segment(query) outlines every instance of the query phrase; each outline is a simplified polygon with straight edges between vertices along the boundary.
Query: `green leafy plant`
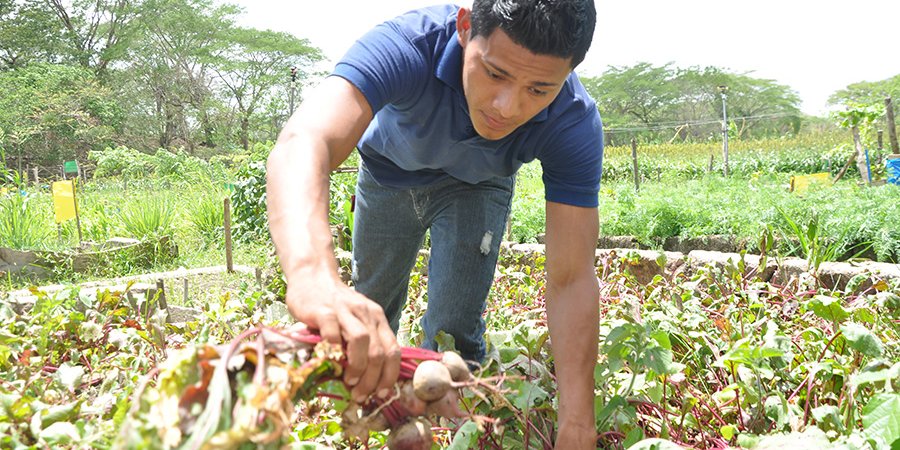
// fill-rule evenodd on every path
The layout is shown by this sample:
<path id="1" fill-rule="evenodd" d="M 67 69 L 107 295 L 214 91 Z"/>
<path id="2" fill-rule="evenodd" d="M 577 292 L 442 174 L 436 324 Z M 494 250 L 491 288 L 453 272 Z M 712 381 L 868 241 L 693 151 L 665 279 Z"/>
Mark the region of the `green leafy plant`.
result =
<path id="1" fill-rule="evenodd" d="M 210 243 L 215 242 L 223 236 L 224 218 L 224 213 L 223 202 L 211 194 L 203 197 L 195 207 L 189 211 L 188 217 L 195 229 L 200 235 L 206 243 Z"/>
<path id="2" fill-rule="evenodd" d="M 162 237 L 173 233 L 173 222 L 175 215 L 174 205 L 166 199 L 156 196 L 152 196 L 144 199 L 128 203 L 118 214 L 124 229 L 129 235 L 138 239 Z"/>
<path id="3" fill-rule="evenodd" d="M 20 190 L 16 190 L 0 196 L 0 247 L 12 248 L 21 250 L 45 248 L 52 235 L 51 229 L 48 225 L 51 215 L 49 211 L 39 206 L 37 197 Z"/>
<path id="4" fill-rule="evenodd" d="M 231 195 L 231 203 L 234 228 L 234 235 L 238 240 L 249 241 L 263 239 L 268 237 L 268 230 L 266 198 L 266 170 L 265 159 L 249 162 L 238 171 L 234 189 Z"/>

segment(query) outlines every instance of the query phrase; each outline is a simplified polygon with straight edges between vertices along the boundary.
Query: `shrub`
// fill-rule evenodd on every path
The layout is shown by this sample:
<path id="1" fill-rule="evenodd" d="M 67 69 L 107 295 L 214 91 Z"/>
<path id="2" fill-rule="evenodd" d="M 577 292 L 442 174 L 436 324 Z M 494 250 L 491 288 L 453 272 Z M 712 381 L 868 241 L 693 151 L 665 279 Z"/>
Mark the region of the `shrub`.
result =
<path id="1" fill-rule="evenodd" d="M 222 234 L 224 225 L 224 213 L 222 201 L 217 197 L 212 195 L 207 195 L 202 198 L 195 208 L 189 210 L 189 219 L 198 233 L 203 239 L 207 243 L 215 242 Z"/>
<path id="2" fill-rule="evenodd" d="M 48 212 L 35 203 L 36 199 L 33 195 L 22 195 L 16 192 L 0 196 L 0 247 L 23 250 L 28 249 L 38 249 L 46 246 L 46 241 L 51 240 L 51 229 L 47 225 Z"/>
<path id="3" fill-rule="evenodd" d="M 169 202 L 159 197 L 153 197 L 127 204 L 118 215 L 127 234 L 138 239 L 152 238 L 171 235 L 173 231 L 173 221 L 175 214 L 174 206 Z"/>

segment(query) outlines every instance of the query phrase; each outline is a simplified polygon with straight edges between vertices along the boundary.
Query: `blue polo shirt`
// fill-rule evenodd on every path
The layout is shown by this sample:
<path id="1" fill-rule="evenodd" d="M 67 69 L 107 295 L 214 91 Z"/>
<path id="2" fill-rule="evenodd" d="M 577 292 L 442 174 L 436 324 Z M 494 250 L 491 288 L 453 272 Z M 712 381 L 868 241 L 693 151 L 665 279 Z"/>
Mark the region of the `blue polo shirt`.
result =
<path id="1" fill-rule="evenodd" d="M 450 176 L 468 183 L 478 183 L 494 177 L 511 176 L 525 163 L 538 159 L 542 166 L 546 200 L 583 207 L 597 207 L 603 152 L 602 125 L 596 106 L 574 73 L 570 74 L 556 99 L 546 108 L 506 137 L 493 141 L 480 137 L 472 125 L 462 85 L 463 50 L 457 39 L 456 26 L 458 6 L 446 5 L 416 10 L 379 25 L 359 39 L 336 66 L 332 75 L 345 78 L 363 93 L 376 115 L 358 143 L 358 149 L 365 164 L 377 181 L 387 187 L 402 188 L 425 186 Z"/>

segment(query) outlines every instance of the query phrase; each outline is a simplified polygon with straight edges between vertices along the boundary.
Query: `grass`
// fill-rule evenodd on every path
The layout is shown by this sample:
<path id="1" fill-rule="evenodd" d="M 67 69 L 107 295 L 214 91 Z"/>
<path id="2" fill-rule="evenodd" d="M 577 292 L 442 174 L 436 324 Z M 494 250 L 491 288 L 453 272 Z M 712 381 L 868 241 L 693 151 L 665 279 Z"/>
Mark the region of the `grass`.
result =
<path id="1" fill-rule="evenodd" d="M 835 173 L 840 169 L 852 152 L 852 141 L 844 133 L 830 133 L 819 135 L 802 135 L 797 137 L 764 139 L 747 141 L 735 140 L 729 142 L 729 171 L 732 176 L 749 177 L 756 173 L 813 173 L 825 171 Z M 713 172 L 723 173 L 722 143 L 717 140 L 703 143 L 655 144 L 638 144 L 638 155 L 639 171 L 643 180 L 661 177 L 700 178 L 709 172 L 710 158 L 713 157 Z M 604 182 L 633 180 L 633 166 L 631 146 L 606 147 L 604 154 Z M 873 160 L 878 158 L 877 152 L 872 152 Z"/>
<path id="2" fill-rule="evenodd" d="M 119 258 L 111 260 L 108 268 L 98 268 L 87 274 L 58 271 L 53 282 L 81 282 L 99 278 L 118 277 L 156 271 L 174 270 L 180 267 L 203 267 L 225 264 L 224 234 L 222 224 L 224 189 L 209 183 L 194 185 L 155 179 L 128 181 L 127 186 L 118 178 L 86 182 L 79 193 L 78 204 L 84 241 L 103 242 L 112 237 L 134 237 L 170 235 L 179 249 L 177 257 L 151 258 L 150 265 Z M 0 207 L 4 212 L 16 210 L 16 214 L 0 214 L 0 226 L 18 227 L 29 226 L 28 231 L 9 233 L 0 227 L 0 246 L 26 250 L 66 251 L 78 246 L 78 236 L 75 221 L 66 222 L 60 228 L 60 239 L 56 236 L 49 190 L 31 187 L 26 190 L 27 196 L 21 199 L 11 196 L 0 199 Z M 264 241 L 234 243 L 233 264 L 261 267 L 270 257 L 270 244 Z M 4 289 L 17 289 L 29 285 L 31 280 L 19 280 L 9 277 L 4 284 Z"/>
<path id="3" fill-rule="evenodd" d="M 825 169 L 837 171 L 834 162 L 846 159 L 846 135 L 832 135 L 732 142 L 731 149 L 732 178 L 706 173 L 710 153 L 719 156 L 720 143 L 640 145 L 642 179 L 641 190 L 636 193 L 631 180 L 631 151 L 629 147 L 607 147 L 599 209 L 602 235 L 633 235 L 646 245 L 657 246 L 667 237 L 700 237 L 712 234 L 729 234 L 755 243 L 766 228 L 791 235 L 790 225 L 776 210 L 780 206 L 790 218 L 820 217 L 817 232 L 823 240 L 831 242 L 842 236 L 841 252 L 867 242 L 879 260 L 896 260 L 900 254 L 900 232 L 891 219 L 900 216 L 896 186 L 867 189 L 858 188 L 850 175 L 835 188 L 814 190 L 802 197 L 786 192 L 790 175 Z M 84 241 L 103 242 L 112 237 L 170 234 L 179 248 L 179 256 L 154 261 L 152 267 L 141 267 L 122 260 L 114 272 L 120 276 L 145 271 L 224 264 L 225 256 L 222 232 L 222 201 L 227 194 L 222 181 L 203 176 L 186 181 L 176 177 L 150 177 L 136 179 L 106 178 L 83 183 L 78 199 Z M 56 233 L 48 187 L 27 187 L 27 197 L 0 197 L 0 245 L 23 249 L 67 250 L 79 245 L 74 220 L 62 225 Z M 508 238 L 517 242 L 535 242 L 539 233 L 544 233 L 544 193 L 539 162 L 524 165 L 518 175 Z M 353 228 L 347 217 L 356 174 L 348 173 L 333 176 L 331 223 Z M 267 238 L 257 238 L 244 242 L 235 241 L 234 264 L 260 266 L 271 257 L 271 244 Z M 83 279 L 85 275 L 65 274 L 73 279 Z"/>
<path id="4" fill-rule="evenodd" d="M 659 247 L 664 239 L 670 237 L 690 238 L 711 235 L 732 235 L 753 243 L 770 227 L 790 236 L 794 231 L 785 217 L 800 218 L 819 217 L 817 233 L 823 241 L 839 241 L 838 247 L 831 250 L 840 255 L 868 244 L 878 260 L 895 262 L 900 256 L 900 229 L 894 224 L 900 215 L 899 188 L 892 185 L 868 188 L 859 186 L 851 178 L 835 186 L 816 188 L 802 196 L 788 192 L 789 176 L 783 174 L 724 177 L 711 175 L 696 179 L 685 179 L 674 174 L 667 174 L 659 181 L 645 181 L 637 193 L 630 181 L 606 182 L 602 184 L 599 207 L 601 236 L 631 235 L 647 246 Z M 511 226 L 513 241 L 534 242 L 538 234 L 544 231 L 544 203 L 539 166 L 530 163 L 523 168 L 518 179 Z"/>
<path id="5" fill-rule="evenodd" d="M 16 249 L 31 248 L 44 248 L 52 235 L 52 229 L 46 221 L 39 220 L 49 213 L 47 205 L 35 196 L 14 192 L 0 196 L 0 247 L 4 247 Z"/>

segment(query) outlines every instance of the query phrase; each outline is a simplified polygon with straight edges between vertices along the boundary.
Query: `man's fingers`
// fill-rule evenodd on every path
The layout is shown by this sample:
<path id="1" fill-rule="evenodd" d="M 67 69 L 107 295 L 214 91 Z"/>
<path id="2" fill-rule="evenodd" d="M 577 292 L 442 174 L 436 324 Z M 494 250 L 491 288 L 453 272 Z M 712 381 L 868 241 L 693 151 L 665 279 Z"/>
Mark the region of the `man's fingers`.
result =
<path id="1" fill-rule="evenodd" d="M 323 339 L 337 345 L 342 345 L 342 339 L 341 326 L 336 314 L 332 310 L 328 310 L 320 313 L 317 317 L 314 324 L 310 324 L 317 328 Z"/>
<path id="2" fill-rule="evenodd" d="M 389 393 L 396 382 L 399 375 L 401 356 L 401 350 L 397 342 L 394 334 L 389 325 L 385 320 L 378 323 L 376 337 L 385 349 L 384 356 L 384 362 L 382 368 L 381 375 L 376 388 L 379 395 L 383 393 Z"/>
<path id="3" fill-rule="evenodd" d="M 385 353 L 384 347 L 377 333 L 377 321 L 371 319 L 367 325 L 369 340 L 367 360 L 364 372 L 358 384 L 352 389 L 351 394 L 354 399 L 360 404 L 365 398 L 375 390 L 381 376 Z"/>
<path id="4" fill-rule="evenodd" d="M 346 345 L 346 352 L 348 363 L 344 377 L 344 382 L 351 386 L 358 384 L 367 367 L 370 339 L 368 327 L 361 321 L 347 308 L 338 313 L 338 318 L 341 328 L 342 336 Z"/>

